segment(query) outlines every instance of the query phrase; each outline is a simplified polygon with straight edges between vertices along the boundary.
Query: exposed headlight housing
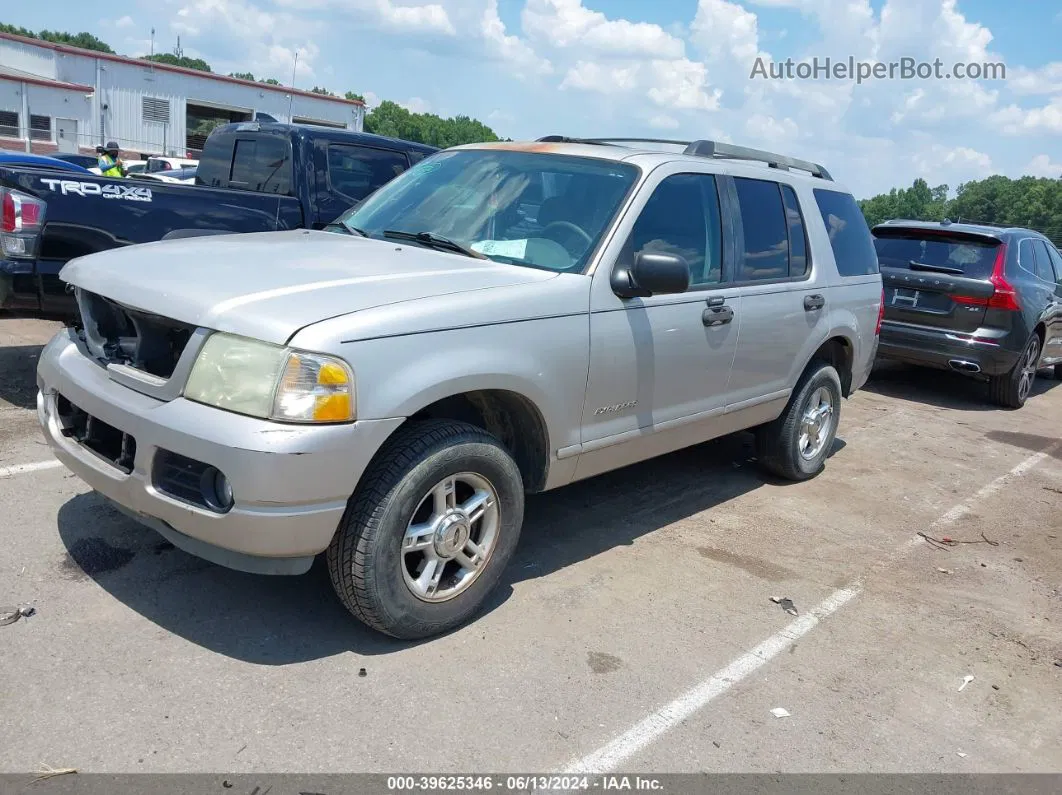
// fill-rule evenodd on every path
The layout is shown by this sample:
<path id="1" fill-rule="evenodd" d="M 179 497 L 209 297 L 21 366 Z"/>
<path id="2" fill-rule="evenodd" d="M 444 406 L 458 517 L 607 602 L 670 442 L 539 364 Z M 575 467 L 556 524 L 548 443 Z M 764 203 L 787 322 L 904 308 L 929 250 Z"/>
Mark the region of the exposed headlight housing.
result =
<path id="1" fill-rule="evenodd" d="M 225 333 L 215 333 L 209 337 L 200 351 L 186 385 L 184 394 L 187 399 L 241 414 L 284 422 L 309 423 L 349 422 L 355 419 L 354 379 L 350 369 L 342 360 L 321 354 L 303 352 Z"/>

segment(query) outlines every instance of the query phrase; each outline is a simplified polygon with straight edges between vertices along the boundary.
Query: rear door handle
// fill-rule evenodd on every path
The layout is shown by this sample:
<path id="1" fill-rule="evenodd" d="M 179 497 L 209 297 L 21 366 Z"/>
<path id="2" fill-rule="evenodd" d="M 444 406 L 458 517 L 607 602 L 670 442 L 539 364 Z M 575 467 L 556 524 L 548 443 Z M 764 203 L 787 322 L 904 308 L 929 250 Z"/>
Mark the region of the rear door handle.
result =
<path id="1" fill-rule="evenodd" d="M 734 317 L 734 310 L 728 306 L 710 306 L 702 312 L 702 322 L 704 326 L 709 327 L 724 325 L 730 323 Z"/>
<path id="2" fill-rule="evenodd" d="M 823 308 L 826 302 L 824 296 L 815 294 L 817 295 L 806 295 L 803 300 L 803 306 L 806 311 L 813 311 Z"/>

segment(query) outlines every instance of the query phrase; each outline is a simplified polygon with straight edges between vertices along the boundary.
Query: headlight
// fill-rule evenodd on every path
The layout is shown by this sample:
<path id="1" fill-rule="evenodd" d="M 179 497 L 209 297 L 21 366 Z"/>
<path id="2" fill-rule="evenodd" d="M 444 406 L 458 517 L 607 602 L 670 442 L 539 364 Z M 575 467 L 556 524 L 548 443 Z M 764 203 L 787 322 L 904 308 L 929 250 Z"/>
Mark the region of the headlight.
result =
<path id="1" fill-rule="evenodd" d="M 302 352 L 225 333 L 217 333 L 210 336 L 199 353 L 185 388 L 185 398 L 245 415 L 290 422 L 341 422 L 353 420 L 355 416 L 353 376 L 345 363 L 333 357 Z"/>

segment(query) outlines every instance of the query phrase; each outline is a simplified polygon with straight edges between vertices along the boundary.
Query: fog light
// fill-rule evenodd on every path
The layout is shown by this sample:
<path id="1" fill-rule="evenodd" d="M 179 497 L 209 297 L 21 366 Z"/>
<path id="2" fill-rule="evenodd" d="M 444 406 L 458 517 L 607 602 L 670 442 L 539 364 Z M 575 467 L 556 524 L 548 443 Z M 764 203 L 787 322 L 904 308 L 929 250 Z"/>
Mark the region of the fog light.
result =
<path id="1" fill-rule="evenodd" d="M 212 509 L 219 512 L 226 512 L 231 509 L 234 503 L 234 497 L 231 484 L 228 479 L 221 471 L 214 467 L 208 467 L 203 471 L 200 481 L 200 488 L 204 502 Z"/>

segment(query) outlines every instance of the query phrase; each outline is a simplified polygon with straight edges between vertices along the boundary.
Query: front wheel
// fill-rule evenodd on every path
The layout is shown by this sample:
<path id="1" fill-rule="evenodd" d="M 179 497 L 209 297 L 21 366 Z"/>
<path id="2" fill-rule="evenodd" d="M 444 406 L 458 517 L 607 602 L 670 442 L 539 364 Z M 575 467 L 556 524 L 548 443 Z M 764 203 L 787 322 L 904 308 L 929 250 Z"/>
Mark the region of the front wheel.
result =
<path id="1" fill-rule="evenodd" d="M 1023 407 L 1032 390 L 1038 368 L 1041 349 L 1039 336 L 1034 331 L 1025 348 L 1010 372 L 989 378 L 990 396 L 993 402 L 1003 407 L 1016 409 Z"/>
<path id="2" fill-rule="evenodd" d="M 497 583 L 516 546 L 522 524 L 524 496 L 521 475 L 514 461 L 495 437 L 474 426 L 452 420 L 415 423 L 399 431 L 374 460 L 354 494 L 326 555 L 334 590 L 348 610 L 369 626 L 397 638 L 414 639 L 440 634 L 465 622 L 478 610 Z"/>
<path id="3" fill-rule="evenodd" d="M 841 384 L 836 368 L 824 362 L 815 361 L 806 370 L 782 415 L 772 422 L 759 427 L 756 432 L 758 458 L 761 466 L 770 472 L 786 479 L 796 481 L 806 480 L 816 476 L 823 470 L 835 438 L 840 418 Z"/>

